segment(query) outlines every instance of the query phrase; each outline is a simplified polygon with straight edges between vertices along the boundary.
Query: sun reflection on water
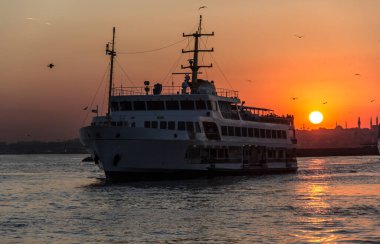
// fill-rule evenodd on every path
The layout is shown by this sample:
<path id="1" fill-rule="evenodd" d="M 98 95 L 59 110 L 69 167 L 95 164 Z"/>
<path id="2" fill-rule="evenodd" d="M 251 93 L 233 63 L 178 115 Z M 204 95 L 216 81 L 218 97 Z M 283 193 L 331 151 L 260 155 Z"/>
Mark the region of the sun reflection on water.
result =
<path id="1" fill-rule="evenodd" d="M 331 187 L 328 179 L 328 175 L 323 172 L 326 170 L 325 165 L 326 161 L 323 159 L 318 158 L 309 161 L 306 171 L 315 172 L 319 172 L 312 175 L 303 176 L 302 184 L 297 185 L 296 189 L 298 198 L 296 202 L 297 206 L 296 209 L 299 223 L 296 229 L 296 233 L 293 235 L 298 239 L 302 239 L 308 242 L 315 243 L 329 243 L 334 242 L 338 239 L 334 233 L 335 219 L 329 214 L 331 206 L 328 200 L 328 196 L 330 192 Z"/>

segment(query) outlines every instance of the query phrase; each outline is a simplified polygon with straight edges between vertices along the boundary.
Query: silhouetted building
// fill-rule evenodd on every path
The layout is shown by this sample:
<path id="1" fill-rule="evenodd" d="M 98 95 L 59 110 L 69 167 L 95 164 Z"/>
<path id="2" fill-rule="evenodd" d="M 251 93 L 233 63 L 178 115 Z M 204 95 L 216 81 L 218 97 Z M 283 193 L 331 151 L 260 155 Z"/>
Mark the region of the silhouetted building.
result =
<path id="1" fill-rule="evenodd" d="M 355 148 L 371 146 L 375 146 L 377 143 L 377 137 L 379 126 L 377 125 L 373 125 L 372 128 L 352 128 L 346 129 L 341 126 L 337 125 L 335 129 L 328 129 L 322 128 L 315 130 L 297 130 L 296 134 L 298 142 L 298 148 Z M 357 124 L 360 126 L 360 123 Z"/>

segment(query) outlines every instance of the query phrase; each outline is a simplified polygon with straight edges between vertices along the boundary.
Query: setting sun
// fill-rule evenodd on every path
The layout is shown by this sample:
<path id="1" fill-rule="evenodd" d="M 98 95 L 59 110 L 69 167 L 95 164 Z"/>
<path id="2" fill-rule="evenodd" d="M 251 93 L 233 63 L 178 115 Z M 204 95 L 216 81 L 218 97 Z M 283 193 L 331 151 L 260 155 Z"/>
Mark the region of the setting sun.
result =
<path id="1" fill-rule="evenodd" d="M 323 120 L 323 114 L 321 112 L 317 111 L 312 111 L 314 112 L 310 113 L 309 118 L 310 122 L 314 124 L 318 124 L 322 122 Z"/>

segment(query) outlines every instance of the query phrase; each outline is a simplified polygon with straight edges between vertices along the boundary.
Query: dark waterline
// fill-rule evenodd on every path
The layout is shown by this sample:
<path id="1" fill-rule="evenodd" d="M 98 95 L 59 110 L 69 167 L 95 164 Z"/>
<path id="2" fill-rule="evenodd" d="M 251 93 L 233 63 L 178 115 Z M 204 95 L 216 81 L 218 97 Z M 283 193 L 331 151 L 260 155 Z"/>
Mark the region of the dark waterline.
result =
<path id="1" fill-rule="evenodd" d="M 127 183 L 111 183 L 104 180 L 104 176 L 92 163 L 80 161 L 87 155 L 0 155 L 0 239 L 2 243 L 17 242 L 62 242 L 66 243 L 81 242 L 99 243 L 122 242 L 186 242 L 191 243 L 220 242 L 287 242 L 354 242 L 380 242 L 380 156 L 349 157 L 299 158 L 299 170 L 297 174 L 253 176 L 223 177 L 184 180 L 131 182 Z"/>

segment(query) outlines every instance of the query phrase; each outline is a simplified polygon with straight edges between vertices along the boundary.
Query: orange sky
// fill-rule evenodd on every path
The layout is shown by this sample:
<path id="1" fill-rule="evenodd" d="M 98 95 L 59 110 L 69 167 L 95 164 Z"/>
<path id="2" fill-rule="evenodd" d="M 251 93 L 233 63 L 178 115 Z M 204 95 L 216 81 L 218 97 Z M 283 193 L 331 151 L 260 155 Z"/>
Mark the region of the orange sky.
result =
<path id="1" fill-rule="evenodd" d="M 0 115 L 0 141 L 35 140 L 59 140 L 76 138 L 86 114 L 82 108 L 91 103 L 108 63 L 108 57 L 104 55 L 104 44 L 110 40 L 113 25 L 117 27 L 117 51 L 137 51 L 155 49 L 181 40 L 182 33 L 192 31 L 197 23 L 199 14 L 203 14 L 205 31 L 215 31 L 215 37 L 207 39 L 207 48 L 215 48 L 214 57 L 234 90 L 240 90 L 240 97 L 248 105 L 272 108 L 279 114 L 294 113 L 297 127 L 316 128 L 320 127 L 333 128 L 336 122 L 342 125 L 347 121 L 349 127 L 356 126 L 358 115 L 362 118 L 363 127 L 369 127 L 369 117 L 380 114 L 380 68 L 380 0 L 235 0 L 204 0 L 200 1 L 154 0 L 129 1 L 125 0 L 102 1 L 98 0 L 15 0 L 0 2 Z M 118 62 L 125 69 L 135 85 L 142 86 L 144 80 L 158 81 L 168 85 L 173 77 L 165 75 L 172 71 L 179 71 L 180 64 L 185 64 L 186 55 L 174 70 L 170 69 L 180 56 L 180 50 L 186 46 L 186 41 L 170 48 L 146 54 L 118 55 Z M 232 89 L 217 68 L 204 72 L 203 78 L 213 79 L 218 87 Z M 321 125 L 313 126 L 308 120 L 308 114 L 314 110 L 320 110 L 326 118 Z M 116 84 L 132 85 L 116 66 Z M 102 104 L 105 86 L 95 98 L 95 104 Z M 51 70 L 45 66 L 52 61 L 57 66 Z M 214 61 L 209 57 L 204 57 L 205 64 Z M 183 78 L 178 76 L 173 79 L 179 84 Z M 204 5 L 208 8 L 198 11 L 199 7 Z M 294 102 L 290 97 L 299 97 Z M 303 38 L 295 37 L 302 34 Z"/>

